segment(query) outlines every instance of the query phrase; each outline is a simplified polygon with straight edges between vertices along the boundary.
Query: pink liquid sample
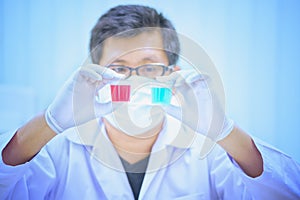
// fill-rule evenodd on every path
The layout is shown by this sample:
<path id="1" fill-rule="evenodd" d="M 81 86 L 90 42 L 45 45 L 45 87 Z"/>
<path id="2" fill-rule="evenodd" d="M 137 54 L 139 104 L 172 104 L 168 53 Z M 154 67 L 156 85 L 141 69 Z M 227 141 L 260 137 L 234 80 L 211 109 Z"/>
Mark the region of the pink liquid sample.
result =
<path id="1" fill-rule="evenodd" d="M 111 90 L 111 94 L 112 102 L 126 102 L 130 101 L 130 85 L 112 85 L 110 86 Z"/>

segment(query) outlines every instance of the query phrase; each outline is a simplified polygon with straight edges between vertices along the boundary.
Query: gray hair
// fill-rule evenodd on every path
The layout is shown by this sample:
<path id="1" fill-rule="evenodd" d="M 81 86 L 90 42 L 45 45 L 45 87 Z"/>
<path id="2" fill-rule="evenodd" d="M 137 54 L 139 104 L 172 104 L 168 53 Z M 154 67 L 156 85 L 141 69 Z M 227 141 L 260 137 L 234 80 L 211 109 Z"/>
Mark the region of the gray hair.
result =
<path id="1" fill-rule="evenodd" d="M 91 56 L 93 63 L 99 63 L 102 54 L 103 42 L 107 39 L 113 36 L 122 37 L 132 37 L 144 31 L 155 30 L 150 28 L 159 28 L 162 35 L 163 40 L 164 50 L 166 52 L 168 59 L 170 65 L 176 64 L 178 60 L 178 55 L 180 51 L 180 46 L 178 37 L 175 29 L 171 22 L 162 15 L 162 13 L 158 13 L 155 9 L 145 6 L 137 5 L 121 5 L 110 9 L 110 10 L 101 16 L 96 24 L 92 30 L 91 34 L 90 45 L 90 50 Z M 139 31 L 130 31 L 134 29 Z"/>

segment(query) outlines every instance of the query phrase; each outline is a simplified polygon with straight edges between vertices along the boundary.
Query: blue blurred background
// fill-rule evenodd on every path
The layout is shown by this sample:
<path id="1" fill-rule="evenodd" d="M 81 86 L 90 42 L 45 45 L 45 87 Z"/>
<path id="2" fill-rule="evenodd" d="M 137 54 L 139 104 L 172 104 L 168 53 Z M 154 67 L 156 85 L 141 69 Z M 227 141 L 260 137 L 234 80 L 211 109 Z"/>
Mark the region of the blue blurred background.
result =
<path id="1" fill-rule="evenodd" d="M 203 47 L 214 62 L 223 80 L 227 99 L 227 113 L 232 118 L 242 127 L 250 133 L 275 146 L 300 161 L 300 62 L 300 1 L 294 0 L 269 0 L 264 1 L 254 0 L 220 0 L 202 1 L 196 0 L 182 1 L 166 0 L 162 1 L 148 0 L 125 1 L 121 0 L 91 0 L 87 1 L 79 0 L 41 0 L 0 0 L 0 132 L 12 129 L 21 125 L 36 113 L 44 110 L 54 97 L 57 91 L 73 70 L 80 66 L 88 56 L 88 48 L 90 32 L 98 17 L 111 7 L 120 4 L 142 4 L 155 7 L 173 21 L 178 31 L 191 38 Z"/>

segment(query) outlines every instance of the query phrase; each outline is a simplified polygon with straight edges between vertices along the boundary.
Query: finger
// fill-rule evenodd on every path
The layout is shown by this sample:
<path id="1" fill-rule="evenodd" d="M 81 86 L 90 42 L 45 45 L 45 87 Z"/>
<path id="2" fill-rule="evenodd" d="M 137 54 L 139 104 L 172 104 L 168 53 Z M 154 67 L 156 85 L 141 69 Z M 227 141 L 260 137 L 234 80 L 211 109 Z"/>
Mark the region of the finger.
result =
<path id="1" fill-rule="evenodd" d="M 93 83 L 106 80 L 112 81 L 115 81 L 126 78 L 125 77 L 125 76 L 121 74 L 119 74 L 110 69 L 99 65 L 91 64 L 80 68 L 79 73 L 87 80 L 92 83 Z M 106 82 L 108 81 L 104 81 Z"/>
<path id="2" fill-rule="evenodd" d="M 124 79 L 125 77 L 125 75 L 116 73 L 116 72 L 108 68 L 106 68 L 106 69 L 103 74 L 102 73 L 104 79 L 112 79 L 117 80 Z"/>
<path id="3" fill-rule="evenodd" d="M 125 77 L 125 75 L 119 74 L 114 71 L 110 69 L 109 68 L 94 64 L 90 64 L 90 65 L 85 66 L 85 68 L 88 68 L 94 71 L 100 75 L 101 75 L 103 79 L 124 79 Z"/>
<path id="4" fill-rule="evenodd" d="M 86 78 L 87 79 L 97 80 L 100 81 L 102 80 L 102 76 L 92 69 L 85 67 L 83 67 L 79 70 L 79 74 Z"/>
<path id="5" fill-rule="evenodd" d="M 186 78 L 186 80 L 189 84 L 190 83 L 201 81 L 206 81 L 210 78 L 208 74 L 204 74 L 195 73 L 191 74 L 190 73 L 189 77 Z"/>
<path id="6" fill-rule="evenodd" d="M 206 82 L 209 78 L 209 76 L 207 74 L 203 73 L 198 73 L 197 71 L 193 70 L 181 70 L 183 71 L 178 71 L 178 75 L 179 75 L 174 85 L 174 87 L 179 87 L 185 84 L 187 84 L 193 86 L 197 85 L 197 84 Z"/>
<path id="7" fill-rule="evenodd" d="M 156 79 L 157 81 L 171 86 L 172 87 L 173 87 L 176 81 L 181 76 L 176 72 L 171 73 L 170 75 L 164 76 L 160 76 L 156 77 Z"/>

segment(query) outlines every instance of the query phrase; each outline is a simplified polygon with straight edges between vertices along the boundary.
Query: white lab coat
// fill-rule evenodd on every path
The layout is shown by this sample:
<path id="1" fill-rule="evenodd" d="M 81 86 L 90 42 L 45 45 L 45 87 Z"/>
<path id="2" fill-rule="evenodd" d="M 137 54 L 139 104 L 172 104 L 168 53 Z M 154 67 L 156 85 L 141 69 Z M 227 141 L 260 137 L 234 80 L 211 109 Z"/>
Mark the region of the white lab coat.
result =
<path id="1" fill-rule="evenodd" d="M 300 166 L 289 157 L 274 148 L 255 140 L 256 145 L 262 154 L 264 163 L 264 171 L 262 175 L 256 178 L 248 177 L 230 157 L 217 144 L 204 160 L 199 158 L 199 146 L 201 146 L 201 137 L 195 139 L 191 145 L 173 142 L 179 122 L 172 117 L 168 117 L 168 121 L 153 148 L 140 193 L 139 199 L 282 199 L 300 199 Z M 94 120 L 78 128 L 72 128 L 57 136 L 48 143 L 30 162 L 14 167 L 5 165 L 1 157 L 0 170 L 0 199 L 111 199 L 133 199 L 133 195 L 125 173 L 122 170 L 121 163 L 100 122 Z M 12 136 L 14 132 L 1 136 L 1 151 Z"/>

